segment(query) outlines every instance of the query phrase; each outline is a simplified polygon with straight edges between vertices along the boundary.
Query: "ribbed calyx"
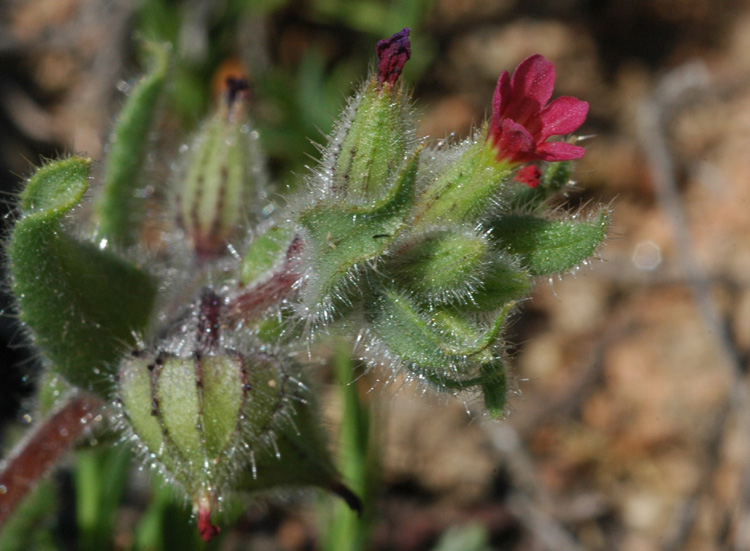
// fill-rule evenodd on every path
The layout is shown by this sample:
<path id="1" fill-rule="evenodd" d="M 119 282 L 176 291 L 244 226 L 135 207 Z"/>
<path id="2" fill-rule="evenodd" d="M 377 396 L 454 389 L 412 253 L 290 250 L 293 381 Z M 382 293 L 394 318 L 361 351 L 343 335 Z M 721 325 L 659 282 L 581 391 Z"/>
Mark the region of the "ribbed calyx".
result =
<path id="1" fill-rule="evenodd" d="M 205 355 L 197 351 L 189 355 L 153 350 L 137 350 L 123 361 L 118 375 L 116 400 L 119 404 L 124 427 L 132 436 L 143 456 L 168 480 L 176 481 L 191 501 L 201 528 L 210 538 L 211 524 L 206 522 L 225 500 L 241 492 L 265 491 L 293 485 L 314 485 L 326 488 L 340 486 L 337 473 L 328 454 L 315 407 L 301 382 L 294 364 L 275 355 L 260 351 L 240 353 L 225 348 Z"/>
<path id="2" fill-rule="evenodd" d="M 204 123 L 185 154 L 189 156 L 184 174 L 175 184 L 177 219 L 197 257 L 204 260 L 210 260 L 226 252 L 226 245 L 234 239 L 243 238 L 242 231 L 246 226 L 253 208 L 257 208 L 261 191 L 265 183 L 257 140 L 259 135 L 252 127 L 244 104 L 249 94 L 248 82 L 241 78 L 227 78 L 225 95 L 216 110 Z"/>

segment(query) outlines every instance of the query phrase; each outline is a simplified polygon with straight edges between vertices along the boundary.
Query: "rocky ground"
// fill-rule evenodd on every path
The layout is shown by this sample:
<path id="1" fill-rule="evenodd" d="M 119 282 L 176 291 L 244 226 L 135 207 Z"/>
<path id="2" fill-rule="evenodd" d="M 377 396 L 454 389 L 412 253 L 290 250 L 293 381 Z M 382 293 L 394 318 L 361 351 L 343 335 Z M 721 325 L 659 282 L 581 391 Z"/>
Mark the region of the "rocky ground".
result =
<path id="1" fill-rule="evenodd" d="M 496 75 L 539 51 L 557 65 L 556 94 L 577 96 L 591 103 L 591 115 L 582 129 L 588 151 L 576 171 L 577 186 L 569 192 L 569 205 L 584 210 L 597 203 L 611 204 L 615 215 L 612 232 L 597 261 L 558 281 L 542 281 L 512 326 L 513 391 L 507 420 L 498 423 L 477 420 L 474 404 L 411 396 L 422 392 L 408 387 L 376 398 L 385 404 L 382 516 L 375 533 L 377 549 L 428 550 L 446 526 L 474 521 L 487 525 L 494 550 L 750 550 L 750 397 L 747 378 L 750 336 L 750 4 L 745 0 L 521 1 L 435 0 L 420 33 L 427 37 L 434 58 L 414 86 L 421 115 L 421 133 L 435 137 L 464 136 L 486 116 Z M 129 39 L 130 6 L 124 1 L 102 10 L 87 0 L 10 2 L 0 22 L 0 118 L 2 175 L 6 190 L 42 154 L 82 150 L 100 158 L 125 61 L 119 53 Z M 314 2 L 295 2 L 267 20 L 271 60 L 294 63 L 295 52 L 317 44 L 334 53 L 345 47 L 347 34 L 310 16 Z M 267 548 L 308 549 L 315 527 L 302 505 L 277 516 Z M 13 410 L 11 398 L 3 398 L 4 415 Z M 6 367 L 1 377 L 19 378 Z"/>

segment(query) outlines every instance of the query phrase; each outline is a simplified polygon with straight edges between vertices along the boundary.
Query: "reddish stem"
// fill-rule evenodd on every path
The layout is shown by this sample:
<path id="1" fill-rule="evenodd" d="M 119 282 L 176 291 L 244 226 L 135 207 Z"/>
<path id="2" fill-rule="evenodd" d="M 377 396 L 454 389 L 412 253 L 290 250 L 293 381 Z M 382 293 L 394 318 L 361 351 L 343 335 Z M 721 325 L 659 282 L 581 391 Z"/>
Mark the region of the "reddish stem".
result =
<path id="1" fill-rule="evenodd" d="M 83 393 L 76 393 L 71 395 L 64 404 L 36 426 L 26 438 L 19 443 L 8 458 L 0 464 L 0 530 L 23 499 L 41 479 L 63 456 L 90 426 L 90 422 L 103 410 L 104 402 L 97 397 Z"/>
<path id="2" fill-rule="evenodd" d="M 281 300 L 292 288 L 299 279 L 301 275 L 291 272 L 278 272 L 268 280 L 234 299 L 229 306 L 229 319 L 237 321 L 241 320 L 246 321 L 254 318 L 267 309 Z"/>
<path id="3" fill-rule="evenodd" d="M 292 242 L 286 253 L 286 259 L 280 270 L 272 275 L 269 279 L 259 284 L 232 300 L 228 307 L 228 317 L 230 321 L 248 321 L 258 316 L 264 311 L 280 301 L 290 292 L 302 275 L 297 272 L 299 265 L 299 254 L 302 248 L 302 239 L 298 234 Z"/>

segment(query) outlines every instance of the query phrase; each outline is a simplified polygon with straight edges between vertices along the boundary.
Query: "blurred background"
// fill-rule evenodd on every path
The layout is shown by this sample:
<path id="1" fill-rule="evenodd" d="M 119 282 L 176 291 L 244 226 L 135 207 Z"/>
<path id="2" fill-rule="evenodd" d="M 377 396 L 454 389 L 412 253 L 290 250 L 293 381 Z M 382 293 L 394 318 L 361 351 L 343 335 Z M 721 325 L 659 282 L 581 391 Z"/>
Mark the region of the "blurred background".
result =
<path id="1" fill-rule="evenodd" d="M 135 35 L 171 41 L 179 55 L 155 144 L 155 162 L 167 164 L 211 104 L 215 75 L 241 68 L 251 76 L 254 112 L 279 191 L 300 179 L 338 111 L 372 65 L 375 41 L 410 26 L 413 55 L 403 76 L 414 94 L 421 136 L 464 138 L 489 115 L 496 77 L 534 52 L 546 56 L 557 65 L 556 95 L 572 95 L 590 102 L 592 112 L 582 129 L 587 149 L 563 208 L 577 210 L 604 203 L 614 208 L 613 229 L 597 260 L 560 280 L 542 281 L 516 317 L 509 334 L 513 384 L 506 421 L 481 420 L 476 404 L 424 395 L 421 388 L 384 389 L 362 395 L 379 415 L 377 489 L 373 496 L 370 549 L 399 551 L 568 550 L 750 550 L 750 404 L 747 375 L 750 346 L 750 2 L 743 0 L 214 0 L 175 2 L 168 0 L 5 0 L 0 5 L 0 172 L 5 220 L 21 181 L 42 158 L 77 152 L 103 159 L 109 129 L 130 85 L 143 71 Z M 250 508 L 212 549 L 302 550 L 323 548 L 320 499 L 305 495 Z M 35 367 L 9 314 L 1 321 L 0 413 L 6 446 L 28 424 Z M 50 479 L 62 507 L 37 514 L 35 525 L 58 535 L 24 548 L 75 548 L 75 523 L 65 511 L 72 485 L 69 466 Z M 119 502 L 113 529 L 116 549 L 133 549 L 132 533 L 145 506 L 145 490 L 134 488 Z M 329 414 L 335 427 L 338 398 L 331 393 Z"/>

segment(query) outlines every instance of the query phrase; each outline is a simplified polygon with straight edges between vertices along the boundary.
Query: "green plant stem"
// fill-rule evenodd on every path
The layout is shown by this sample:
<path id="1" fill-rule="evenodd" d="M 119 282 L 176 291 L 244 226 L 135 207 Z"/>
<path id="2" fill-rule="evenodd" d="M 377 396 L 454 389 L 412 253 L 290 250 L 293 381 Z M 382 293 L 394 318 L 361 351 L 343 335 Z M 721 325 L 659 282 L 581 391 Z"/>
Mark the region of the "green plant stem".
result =
<path id="1" fill-rule="evenodd" d="M 364 504 L 364 511 L 359 511 L 346 507 L 342 502 L 335 502 L 324 532 L 322 549 L 331 551 L 342 549 L 354 551 L 368 549 L 370 540 L 372 519 L 372 501 L 376 467 L 374 463 L 375 449 L 373 442 L 372 412 L 370 407 L 360 399 L 358 386 L 356 382 L 349 347 L 344 341 L 338 344 L 334 360 L 334 372 L 343 406 L 342 419 L 338 441 L 339 464 L 344 480 L 361 499 Z"/>

